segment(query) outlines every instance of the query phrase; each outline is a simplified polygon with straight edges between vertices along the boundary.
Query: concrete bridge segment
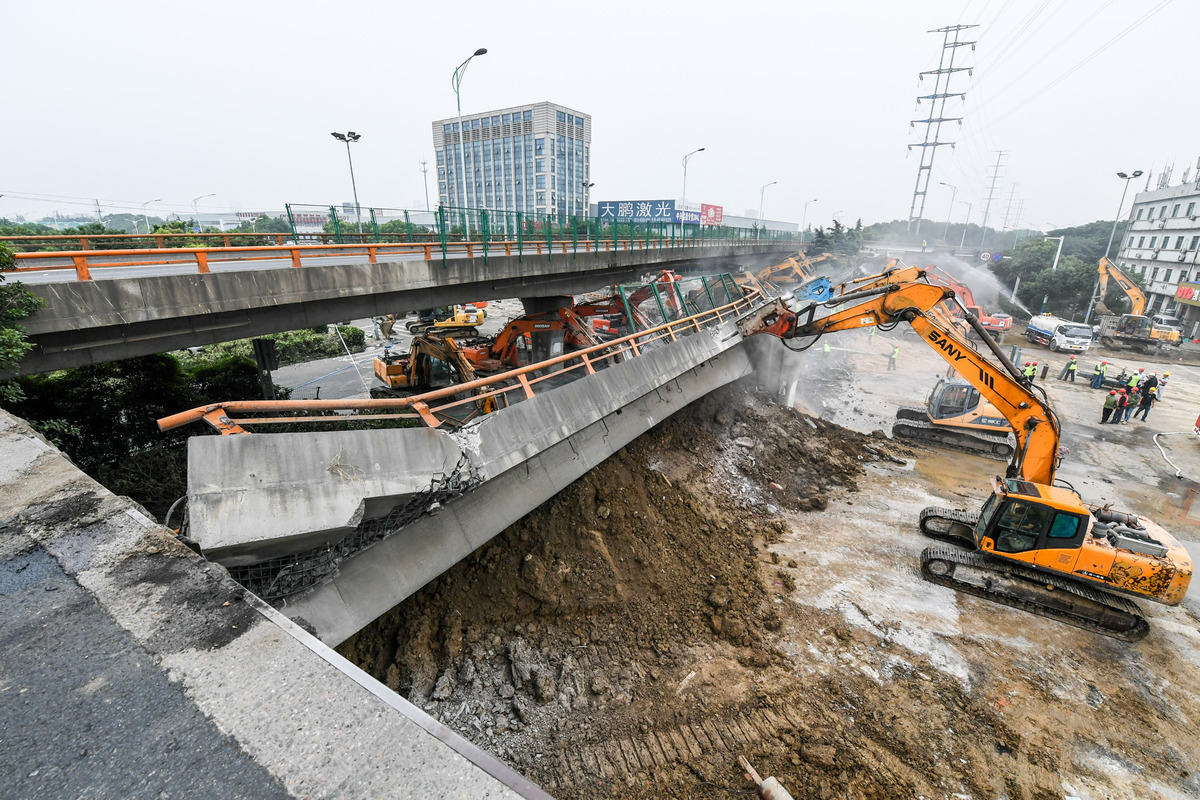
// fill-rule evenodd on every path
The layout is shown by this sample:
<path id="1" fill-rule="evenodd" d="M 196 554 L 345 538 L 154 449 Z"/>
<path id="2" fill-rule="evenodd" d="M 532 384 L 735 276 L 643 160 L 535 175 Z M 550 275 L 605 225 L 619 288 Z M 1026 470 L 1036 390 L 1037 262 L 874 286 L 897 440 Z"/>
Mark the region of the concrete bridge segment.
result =
<path id="1" fill-rule="evenodd" d="M 450 259 L 445 262 L 397 259 L 375 263 L 325 264 L 291 268 L 39 284 L 29 287 L 46 301 L 46 306 L 25 322 L 35 349 L 22 361 L 22 373 L 29 374 L 133 357 L 345 320 L 478 300 L 566 296 L 594 290 L 610 283 L 635 281 L 642 273 L 664 269 L 712 274 L 771 261 L 787 254 L 787 245 L 765 243 L 758 245 L 672 248 L 572 254 L 501 256 Z"/>

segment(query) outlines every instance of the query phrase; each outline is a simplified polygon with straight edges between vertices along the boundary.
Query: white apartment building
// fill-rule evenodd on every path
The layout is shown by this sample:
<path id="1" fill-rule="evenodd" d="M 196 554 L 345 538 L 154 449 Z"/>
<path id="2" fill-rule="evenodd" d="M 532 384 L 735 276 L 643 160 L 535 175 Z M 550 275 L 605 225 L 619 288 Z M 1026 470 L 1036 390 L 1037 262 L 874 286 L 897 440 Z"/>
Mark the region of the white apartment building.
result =
<path id="1" fill-rule="evenodd" d="M 547 101 L 481 113 L 464 114 L 460 123 L 457 117 L 433 121 L 432 128 L 437 165 L 439 203 L 448 207 L 586 217 L 589 207 L 591 116 Z"/>
<path id="2" fill-rule="evenodd" d="M 1123 271 L 1143 277 L 1148 290 L 1146 314 L 1168 314 L 1183 318 L 1187 309 L 1192 308 L 1191 316 L 1200 316 L 1192 305 L 1177 302 L 1180 285 L 1200 279 L 1200 260 L 1197 256 L 1200 251 L 1200 180 L 1189 181 L 1185 170 L 1183 183 L 1138 193 L 1135 198 L 1125 236 L 1115 260 Z M 1191 319 L 1185 326 L 1185 331 L 1190 331 L 1196 319 Z"/>

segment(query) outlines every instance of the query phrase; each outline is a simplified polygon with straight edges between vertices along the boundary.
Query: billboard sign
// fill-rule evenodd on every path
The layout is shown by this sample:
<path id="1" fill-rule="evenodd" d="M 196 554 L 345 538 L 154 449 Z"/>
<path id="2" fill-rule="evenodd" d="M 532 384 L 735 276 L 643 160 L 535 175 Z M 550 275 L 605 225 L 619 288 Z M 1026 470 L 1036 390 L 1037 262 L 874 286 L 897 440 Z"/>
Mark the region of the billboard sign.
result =
<path id="1" fill-rule="evenodd" d="M 701 204 L 701 224 L 707 226 L 720 226 L 723 222 L 723 207 L 706 204 Z"/>
<path id="2" fill-rule="evenodd" d="M 641 200 L 639 201 L 604 201 L 597 203 L 597 213 L 600 220 L 642 222 L 668 222 L 675 221 L 676 213 L 674 200 Z"/>
<path id="3" fill-rule="evenodd" d="M 697 208 L 696 210 L 676 208 L 674 220 L 675 222 L 687 225 L 701 225 L 701 211 Z"/>

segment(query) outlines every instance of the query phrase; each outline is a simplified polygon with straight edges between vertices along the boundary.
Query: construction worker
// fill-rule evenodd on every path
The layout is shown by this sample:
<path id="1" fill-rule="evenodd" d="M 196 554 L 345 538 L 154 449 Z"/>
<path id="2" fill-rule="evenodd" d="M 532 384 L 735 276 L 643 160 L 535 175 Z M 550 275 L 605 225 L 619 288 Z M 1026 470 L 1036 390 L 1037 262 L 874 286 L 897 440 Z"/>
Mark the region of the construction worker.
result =
<path id="1" fill-rule="evenodd" d="M 1142 421 L 1146 421 L 1148 417 L 1148 413 L 1153 404 L 1157 399 L 1156 395 L 1157 387 L 1152 386 L 1146 388 L 1142 395 L 1136 410 L 1131 415 L 1136 419 L 1138 414 L 1142 413 Z"/>
<path id="2" fill-rule="evenodd" d="M 1105 377 L 1108 363 L 1107 361 L 1101 361 L 1095 367 L 1091 384 L 1091 388 L 1096 389 L 1101 388 Z"/>
<path id="3" fill-rule="evenodd" d="M 1117 390 L 1117 405 L 1114 410 L 1111 422 L 1113 424 L 1121 424 L 1129 404 L 1129 398 L 1126 389 Z"/>
<path id="4" fill-rule="evenodd" d="M 1136 396 L 1139 390 L 1139 386 L 1142 380 L 1144 368 L 1139 368 L 1138 372 L 1131 375 L 1126 384 L 1126 387 L 1129 391 L 1130 395 Z"/>
<path id="5" fill-rule="evenodd" d="M 1109 394 L 1105 399 L 1102 410 L 1102 415 L 1101 424 L 1107 424 L 1118 405 L 1118 394 L 1116 390 L 1110 390 Z"/>
<path id="6" fill-rule="evenodd" d="M 897 368 L 897 361 L 899 353 L 899 345 L 893 344 L 888 363 L 888 371 L 895 371 Z"/>
<path id="7" fill-rule="evenodd" d="M 1039 362 L 1035 360 L 1032 364 L 1032 370 L 1031 379 L 1036 381 L 1039 369 Z"/>
<path id="8" fill-rule="evenodd" d="M 1067 365 L 1068 377 L 1067 379 L 1071 382 L 1075 382 L 1078 365 L 1076 356 L 1072 355 Z"/>
<path id="9" fill-rule="evenodd" d="M 829 355 L 831 352 L 831 345 L 827 342 L 823 344 L 823 352 L 826 359 L 828 359 Z"/>
<path id="10" fill-rule="evenodd" d="M 1157 399 L 1161 400 L 1164 394 L 1166 386 L 1169 382 L 1170 372 L 1167 370 L 1159 380 L 1157 395 Z"/>
<path id="11" fill-rule="evenodd" d="M 1033 381 L 1036 373 L 1036 368 L 1033 363 L 1028 361 L 1024 363 L 1023 370 L 1023 377 L 1031 382 Z"/>
<path id="12" fill-rule="evenodd" d="M 1141 382 L 1139 386 L 1140 393 L 1144 395 L 1149 389 L 1157 389 L 1160 385 L 1160 380 L 1157 376 L 1157 373 L 1152 371 L 1148 373 Z"/>

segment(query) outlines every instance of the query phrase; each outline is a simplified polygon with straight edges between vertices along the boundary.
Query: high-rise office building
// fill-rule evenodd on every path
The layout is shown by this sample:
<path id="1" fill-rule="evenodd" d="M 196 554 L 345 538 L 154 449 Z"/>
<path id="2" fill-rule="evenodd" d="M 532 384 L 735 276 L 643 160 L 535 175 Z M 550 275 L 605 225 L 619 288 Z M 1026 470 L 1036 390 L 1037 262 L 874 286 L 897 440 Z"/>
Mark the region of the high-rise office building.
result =
<path id="1" fill-rule="evenodd" d="M 554 103 L 542 102 L 462 116 L 460 134 L 458 117 L 433 121 L 432 127 L 437 163 L 439 204 L 450 207 L 572 216 L 586 216 L 589 206 L 591 116 Z"/>

